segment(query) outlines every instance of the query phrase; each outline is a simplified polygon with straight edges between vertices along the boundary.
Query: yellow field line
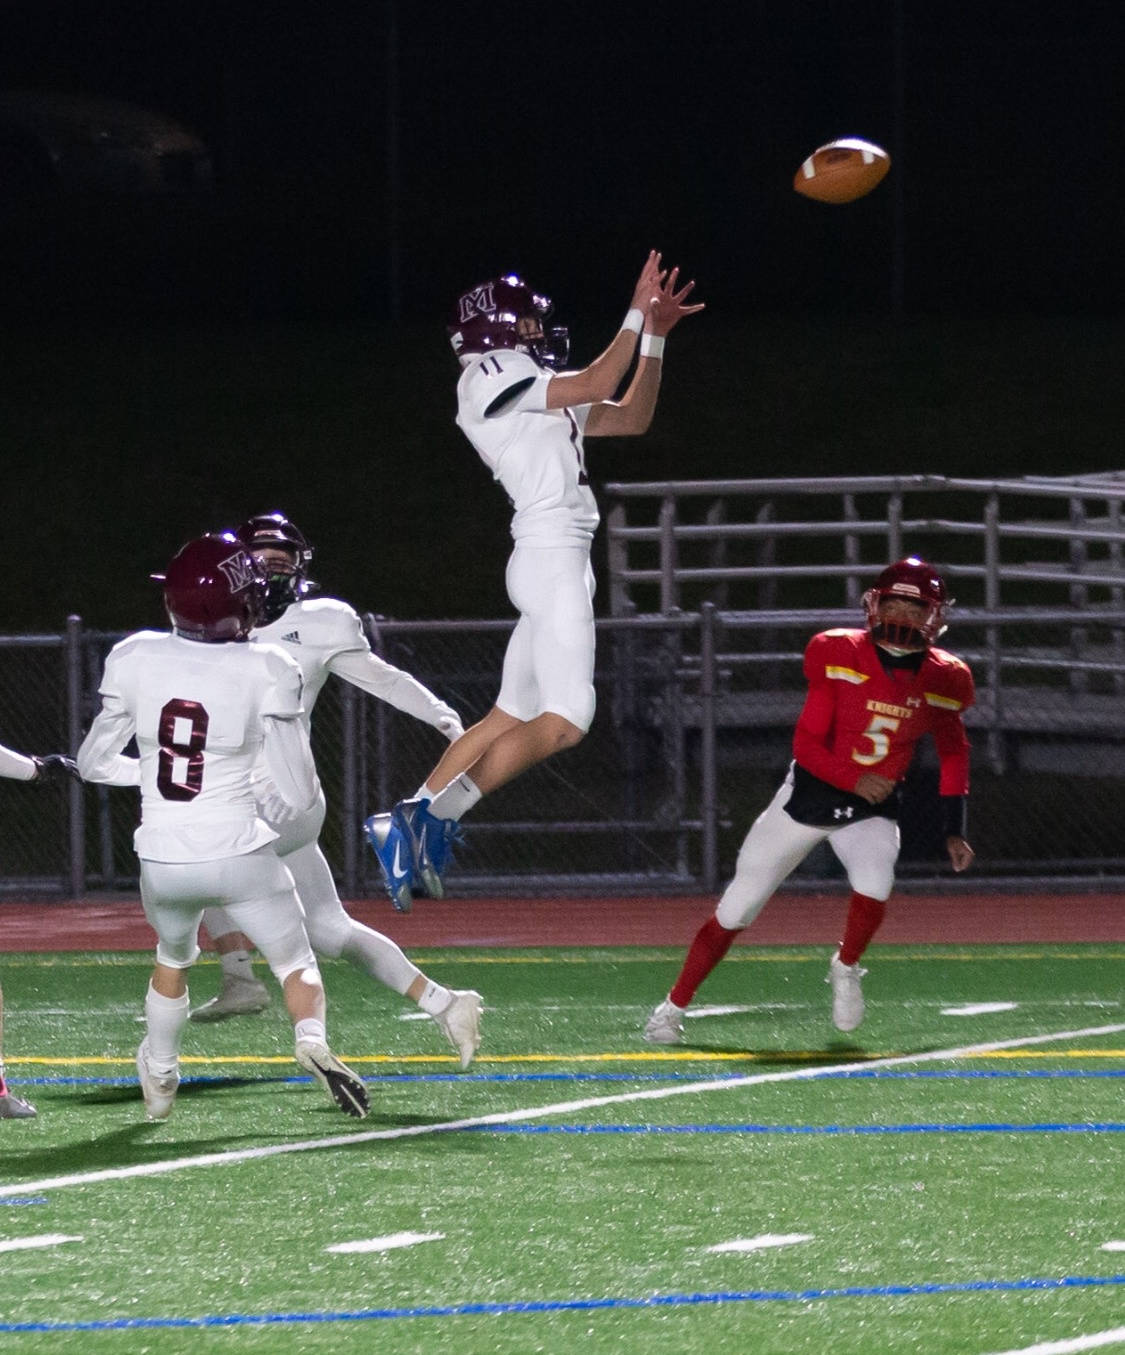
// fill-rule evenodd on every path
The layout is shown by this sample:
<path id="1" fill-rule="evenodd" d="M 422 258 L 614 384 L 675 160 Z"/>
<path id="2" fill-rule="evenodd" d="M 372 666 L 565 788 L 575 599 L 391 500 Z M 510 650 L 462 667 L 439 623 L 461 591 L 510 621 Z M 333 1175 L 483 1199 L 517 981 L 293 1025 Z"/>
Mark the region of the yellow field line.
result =
<path id="1" fill-rule="evenodd" d="M 684 947 L 616 947 L 597 944 L 586 948 L 587 954 L 570 953 L 562 955 L 524 954 L 492 954 L 485 950 L 433 951 L 418 950 L 411 953 L 428 967 L 447 964 L 502 965 L 571 965 L 649 963 L 669 961 L 683 954 Z M 984 947 L 958 951 L 943 951 L 937 942 L 932 948 L 897 952 L 880 950 L 875 956 L 880 964 L 940 960 L 949 962 L 1095 960 L 1125 960 L 1125 948 L 1110 948 L 1116 943 L 1090 943 L 1090 951 L 1031 950 L 1019 951 Z M 22 968 L 152 966 L 151 952 L 70 955 L 38 952 L 0 953 L 0 964 L 6 969 Z M 824 963 L 825 946 L 812 946 L 813 953 L 777 947 L 738 947 L 727 954 L 724 964 Z M 200 958 L 195 968 L 214 967 L 220 962 L 215 958 Z"/>
<path id="2" fill-rule="evenodd" d="M 707 1062 L 750 1062 L 755 1063 L 828 1062 L 840 1060 L 840 1051 L 731 1052 L 727 1051 L 650 1050 L 619 1053 L 556 1054 L 536 1053 L 486 1056 L 475 1059 L 474 1066 L 508 1064 Z M 1125 1059 L 1125 1049 L 1084 1049 L 1062 1050 L 1014 1049 L 962 1056 L 966 1058 L 1006 1059 Z M 6 1066 L 96 1067 L 133 1066 L 136 1057 L 92 1056 L 57 1057 L 18 1055 L 5 1058 Z M 200 1056 L 181 1055 L 180 1064 L 205 1066 L 248 1065 L 282 1065 L 294 1062 L 291 1055 L 254 1055 Z M 458 1062 L 453 1055 L 364 1055 L 342 1054 L 348 1063 L 383 1065 L 414 1064 L 444 1064 Z M 866 1051 L 852 1054 L 855 1064 L 891 1058 L 910 1057 L 899 1052 Z"/>

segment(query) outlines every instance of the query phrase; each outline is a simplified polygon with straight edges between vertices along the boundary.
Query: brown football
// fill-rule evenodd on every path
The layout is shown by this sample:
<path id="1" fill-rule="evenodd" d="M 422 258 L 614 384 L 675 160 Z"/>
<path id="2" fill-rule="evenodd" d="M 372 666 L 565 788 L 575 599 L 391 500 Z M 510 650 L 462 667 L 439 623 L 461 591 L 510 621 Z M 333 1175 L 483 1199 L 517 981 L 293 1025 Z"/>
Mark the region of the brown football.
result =
<path id="1" fill-rule="evenodd" d="M 799 167 L 794 177 L 794 188 L 799 194 L 818 201 L 830 203 L 849 203 L 868 194 L 883 180 L 890 166 L 890 157 L 881 147 L 860 138 L 842 138 L 819 147 Z"/>

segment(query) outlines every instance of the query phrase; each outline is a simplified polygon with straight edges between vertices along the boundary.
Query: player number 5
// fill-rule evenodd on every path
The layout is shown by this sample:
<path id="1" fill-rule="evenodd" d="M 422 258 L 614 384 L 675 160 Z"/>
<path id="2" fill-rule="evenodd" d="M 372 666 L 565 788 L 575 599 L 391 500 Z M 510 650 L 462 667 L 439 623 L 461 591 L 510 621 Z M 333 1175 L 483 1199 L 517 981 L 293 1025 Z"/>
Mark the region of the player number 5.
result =
<path id="1" fill-rule="evenodd" d="M 862 736 L 871 742 L 873 750 L 870 754 L 861 753 L 857 750 L 852 752 L 852 759 L 861 765 L 872 766 L 882 761 L 890 751 L 890 734 L 898 729 L 901 722 L 898 718 L 882 715 L 875 715 Z"/>

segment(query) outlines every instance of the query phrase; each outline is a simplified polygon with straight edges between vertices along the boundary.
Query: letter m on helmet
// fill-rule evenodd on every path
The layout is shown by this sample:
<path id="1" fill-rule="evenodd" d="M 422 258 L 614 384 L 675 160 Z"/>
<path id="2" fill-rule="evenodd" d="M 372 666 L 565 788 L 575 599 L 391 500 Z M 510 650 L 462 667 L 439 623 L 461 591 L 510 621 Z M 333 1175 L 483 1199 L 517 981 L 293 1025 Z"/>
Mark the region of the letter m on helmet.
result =
<path id="1" fill-rule="evenodd" d="M 254 584 L 257 575 L 254 563 L 245 550 L 240 550 L 218 563 L 218 567 L 227 579 L 232 593 L 236 593 Z"/>
<path id="2" fill-rule="evenodd" d="M 490 315 L 496 308 L 493 283 L 489 282 L 461 296 L 459 303 L 459 322 L 464 323 L 479 315 Z"/>

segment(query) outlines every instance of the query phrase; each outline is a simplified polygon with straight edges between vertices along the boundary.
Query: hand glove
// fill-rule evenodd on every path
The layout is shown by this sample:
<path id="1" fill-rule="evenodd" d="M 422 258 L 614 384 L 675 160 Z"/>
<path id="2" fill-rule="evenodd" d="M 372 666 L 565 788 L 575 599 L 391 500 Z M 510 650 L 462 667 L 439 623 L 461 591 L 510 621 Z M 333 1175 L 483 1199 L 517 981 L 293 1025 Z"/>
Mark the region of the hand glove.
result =
<path id="1" fill-rule="evenodd" d="M 32 760 L 36 767 L 36 774 L 33 780 L 40 784 L 60 784 L 70 778 L 80 782 L 81 778 L 76 762 L 63 754 L 51 754 L 40 756 L 33 756 Z"/>
<path id="2" fill-rule="evenodd" d="M 451 710 L 448 715 L 443 715 L 437 722 L 436 728 L 452 743 L 462 736 L 465 731 L 460 718 Z"/>

